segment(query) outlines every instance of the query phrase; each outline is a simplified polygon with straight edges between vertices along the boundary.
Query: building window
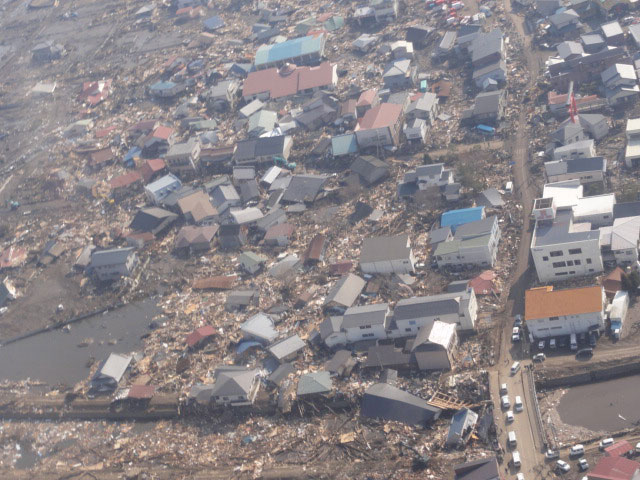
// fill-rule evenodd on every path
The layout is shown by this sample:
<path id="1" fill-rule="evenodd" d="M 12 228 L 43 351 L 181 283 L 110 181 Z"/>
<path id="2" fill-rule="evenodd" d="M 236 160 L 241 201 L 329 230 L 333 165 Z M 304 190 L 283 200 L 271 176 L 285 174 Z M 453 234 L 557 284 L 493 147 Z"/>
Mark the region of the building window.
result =
<path id="1" fill-rule="evenodd" d="M 553 262 L 553 268 L 557 268 L 566 267 L 566 262 L 562 261 L 563 262 Z"/>
<path id="2" fill-rule="evenodd" d="M 547 256 L 543 256 L 542 259 L 544 261 L 548 261 L 549 259 L 549 257 Z"/>
<path id="3" fill-rule="evenodd" d="M 587 257 L 586 262 L 587 264 L 591 264 L 592 263 L 592 259 L 588 258 Z"/>
<path id="4" fill-rule="evenodd" d="M 570 260 L 570 261 L 565 262 L 567 263 L 567 266 L 573 266 L 574 264 L 574 262 Z"/>
<path id="5" fill-rule="evenodd" d="M 364 325 L 366 326 L 362 326 L 358 327 L 362 330 L 365 329 L 369 329 L 373 327 L 370 325 Z"/>
<path id="6" fill-rule="evenodd" d="M 558 276 L 567 275 L 567 272 L 559 272 L 554 275 Z"/>
<path id="7" fill-rule="evenodd" d="M 570 271 L 569 274 L 575 274 L 575 271 Z"/>
<path id="8" fill-rule="evenodd" d="M 556 257 L 564 255 L 562 251 L 551 251 L 550 254 L 551 257 Z"/>
<path id="9" fill-rule="evenodd" d="M 581 265 L 581 260 L 575 260 L 574 263 L 576 266 Z"/>
<path id="10" fill-rule="evenodd" d="M 568 251 L 570 255 L 572 255 L 581 254 L 582 252 L 581 248 L 578 248 L 574 249 L 569 249 Z"/>
<path id="11" fill-rule="evenodd" d="M 413 330 L 410 328 L 405 328 L 405 332 L 410 332 Z"/>
<path id="12" fill-rule="evenodd" d="M 594 272 L 594 269 L 589 269 L 589 272 Z"/>
<path id="13" fill-rule="evenodd" d="M 416 325 L 416 321 L 415 320 L 411 320 L 410 322 L 409 320 L 409 325 Z"/>
<path id="14" fill-rule="evenodd" d="M 367 334 L 362 334 L 362 338 L 364 338 L 373 337 L 374 335 L 373 333 L 369 333 Z"/>
<path id="15" fill-rule="evenodd" d="M 549 317 L 549 319 L 550 321 L 554 321 L 559 320 L 559 317 L 557 316 L 553 316 L 555 317 Z"/>

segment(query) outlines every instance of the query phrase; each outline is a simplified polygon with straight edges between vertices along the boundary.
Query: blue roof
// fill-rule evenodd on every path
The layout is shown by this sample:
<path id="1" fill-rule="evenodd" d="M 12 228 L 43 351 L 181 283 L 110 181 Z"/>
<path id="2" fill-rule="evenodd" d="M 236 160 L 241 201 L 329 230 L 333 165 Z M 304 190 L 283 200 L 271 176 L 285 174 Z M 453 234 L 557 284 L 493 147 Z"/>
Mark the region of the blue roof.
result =
<path id="1" fill-rule="evenodd" d="M 336 156 L 345 155 L 355 153 L 358 151 L 358 147 L 356 139 L 356 135 L 354 133 L 350 133 L 332 137 L 331 142 L 333 155 Z"/>
<path id="2" fill-rule="evenodd" d="M 237 346 L 236 350 L 236 354 L 240 355 L 250 348 L 254 347 L 258 347 L 262 348 L 262 344 L 260 342 L 254 341 L 243 341 Z"/>
<path id="3" fill-rule="evenodd" d="M 215 30 L 224 26 L 224 21 L 221 17 L 216 15 L 207 19 L 203 22 L 205 29 L 210 30 Z"/>
<path id="4" fill-rule="evenodd" d="M 453 232 L 457 227 L 464 224 L 483 219 L 484 207 L 471 207 L 473 208 L 468 208 L 448 211 L 443 213 L 441 217 L 441 227 L 450 226 Z"/>
<path id="5" fill-rule="evenodd" d="M 320 53 L 324 49 L 325 38 L 324 34 L 317 36 L 308 36 L 296 38 L 272 45 L 264 45 L 258 48 L 255 58 L 255 65 L 259 66 L 311 54 L 316 52 Z"/>

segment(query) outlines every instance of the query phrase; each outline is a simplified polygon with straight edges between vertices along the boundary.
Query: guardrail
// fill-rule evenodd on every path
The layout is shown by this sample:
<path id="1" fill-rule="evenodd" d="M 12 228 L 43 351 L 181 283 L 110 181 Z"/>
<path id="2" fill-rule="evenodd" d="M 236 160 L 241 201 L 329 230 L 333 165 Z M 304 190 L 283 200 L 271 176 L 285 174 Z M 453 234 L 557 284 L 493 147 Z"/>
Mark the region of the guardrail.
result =
<path id="1" fill-rule="evenodd" d="M 533 402 L 536 427 L 539 443 L 546 451 L 548 444 L 547 437 L 545 433 L 543 422 L 536 391 L 535 382 L 533 375 L 533 370 L 530 364 L 525 370 L 525 375 L 527 379 L 530 393 Z"/>

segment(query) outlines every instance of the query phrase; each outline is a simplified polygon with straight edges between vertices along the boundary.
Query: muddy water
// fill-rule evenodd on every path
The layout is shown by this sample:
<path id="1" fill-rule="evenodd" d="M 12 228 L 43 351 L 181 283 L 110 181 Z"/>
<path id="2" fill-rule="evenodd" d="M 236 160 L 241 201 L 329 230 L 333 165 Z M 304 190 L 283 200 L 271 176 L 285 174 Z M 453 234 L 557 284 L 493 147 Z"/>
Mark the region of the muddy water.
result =
<path id="1" fill-rule="evenodd" d="M 22 380 L 28 378 L 45 382 L 51 385 L 64 384 L 71 386 L 88 377 L 90 368 L 87 364 L 93 358 L 98 363 L 112 352 L 121 353 L 128 353 L 141 350 L 142 346 L 141 336 L 148 331 L 148 326 L 153 317 L 159 313 L 153 298 L 130 304 L 119 309 L 89 318 L 71 325 L 68 332 L 60 330 L 45 332 L 16 342 L 0 348 L 0 380 L 7 379 L 13 381 Z M 80 344 L 87 345 L 80 348 Z"/>
<path id="2" fill-rule="evenodd" d="M 569 388 L 560 401 L 557 409 L 562 421 L 567 424 L 581 426 L 594 431 L 615 431 L 630 427 L 640 422 L 640 376 L 632 376 L 613 380 Z"/>

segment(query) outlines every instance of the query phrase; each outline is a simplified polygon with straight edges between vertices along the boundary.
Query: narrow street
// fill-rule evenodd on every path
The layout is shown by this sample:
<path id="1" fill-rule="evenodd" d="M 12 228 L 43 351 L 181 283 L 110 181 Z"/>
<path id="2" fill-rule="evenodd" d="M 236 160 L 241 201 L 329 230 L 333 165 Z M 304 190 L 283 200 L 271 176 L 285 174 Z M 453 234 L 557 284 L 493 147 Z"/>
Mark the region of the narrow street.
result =
<path id="1" fill-rule="evenodd" d="M 505 452 L 503 466 L 508 478 L 515 478 L 516 473 L 522 472 L 526 479 L 542 478 L 542 471 L 544 467 L 543 447 L 540 434 L 536 421 L 535 401 L 530 389 L 526 371 L 531 362 L 528 357 L 522 355 L 522 346 L 518 343 L 512 343 L 510 334 L 515 314 L 524 314 L 524 294 L 533 273 L 529 268 L 529 249 L 532 233 L 529 220 L 534 199 L 537 193 L 531 180 L 528 166 L 529 152 L 529 137 L 527 129 L 528 107 L 522 107 L 518 114 L 517 124 L 513 126 L 516 134 L 511 146 L 514 186 L 522 207 L 522 233 L 517 256 L 517 264 L 511 283 L 501 329 L 501 333 L 497 365 L 490 378 L 490 386 L 495 409 L 500 444 Z M 531 51 L 531 39 L 524 32 L 524 18 L 511 13 L 511 0 L 505 0 L 505 10 L 508 14 L 522 40 L 529 75 L 527 89 L 533 87 L 539 71 L 539 62 Z M 506 410 L 500 407 L 500 386 L 504 382 L 507 386 L 508 394 L 511 405 L 509 409 L 514 411 L 514 420 L 511 424 L 506 424 Z M 519 469 L 513 468 L 512 452 L 516 450 L 520 453 L 522 467 Z M 508 431 L 516 432 L 517 446 L 511 449 L 507 444 Z M 514 410 L 515 396 L 521 396 L 524 410 L 518 413 Z M 514 361 L 521 361 L 521 369 L 514 375 L 510 374 L 510 368 Z M 521 90 L 510 102 L 518 102 L 527 93 Z"/>

